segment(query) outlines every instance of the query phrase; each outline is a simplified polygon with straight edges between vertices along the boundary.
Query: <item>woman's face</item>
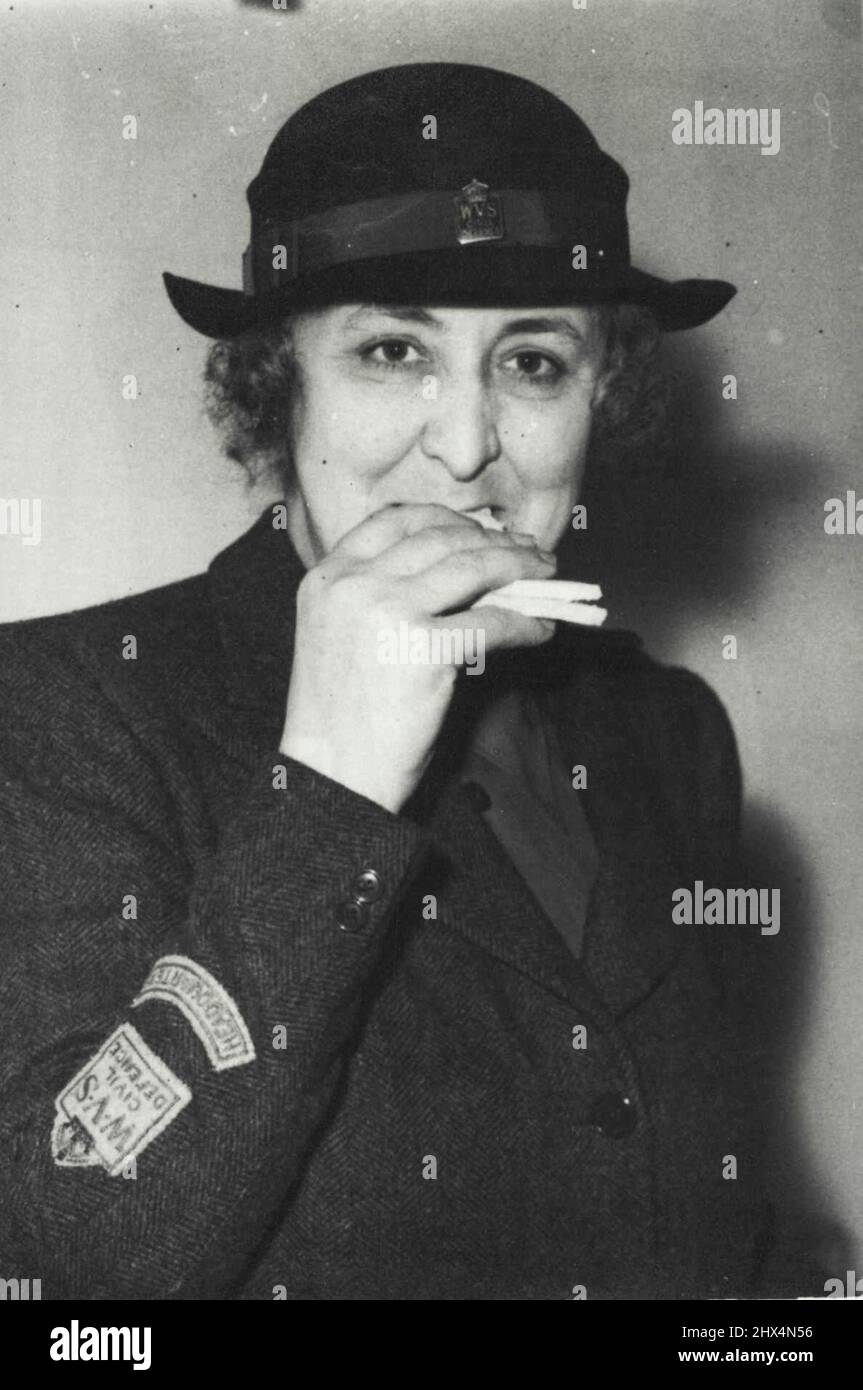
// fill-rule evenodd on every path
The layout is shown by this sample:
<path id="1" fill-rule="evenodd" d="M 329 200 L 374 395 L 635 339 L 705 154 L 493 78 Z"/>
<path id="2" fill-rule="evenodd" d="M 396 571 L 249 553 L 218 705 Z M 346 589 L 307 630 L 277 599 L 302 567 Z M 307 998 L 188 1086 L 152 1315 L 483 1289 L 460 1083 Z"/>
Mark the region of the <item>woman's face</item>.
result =
<path id="1" fill-rule="evenodd" d="M 489 506 L 507 528 L 534 535 L 542 549 L 553 549 L 568 527 L 581 482 L 591 421 L 591 400 L 604 349 L 604 334 L 592 309 L 425 309 L 353 304 L 302 315 L 293 322 L 293 342 L 300 383 L 293 430 L 294 486 L 288 498 L 290 530 L 295 546 L 307 567 L 318 562 L 352 527 L 392 503 L 434 503 L 464 512 Z"/>

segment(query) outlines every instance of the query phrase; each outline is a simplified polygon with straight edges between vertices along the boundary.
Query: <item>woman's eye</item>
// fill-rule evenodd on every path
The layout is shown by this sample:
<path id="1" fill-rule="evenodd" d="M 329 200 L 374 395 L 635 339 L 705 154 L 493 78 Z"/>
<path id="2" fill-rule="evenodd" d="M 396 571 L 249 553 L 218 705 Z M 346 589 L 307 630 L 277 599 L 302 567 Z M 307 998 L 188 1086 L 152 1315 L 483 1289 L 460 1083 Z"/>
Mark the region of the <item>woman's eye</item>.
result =
<path id="1" fill-rule="evenodd" d="M 535 351 L 524 351 L 514 355 L 510 360 L 514 365 L 515 373 L 521 377 L 546 383 L 551 383 L 557 380 L 562 374 L 562 368 L 556 361 L 542 353 Z"/>
<path id="2" fill-rule="evenodd" d="M 410 366 L 421 359 L 420 355 L 415 347 L 407 341 L 394 339 L 380 342 L 363 351 L 364 359 L 382 366 L 396 368 L 403 366 Z"/>

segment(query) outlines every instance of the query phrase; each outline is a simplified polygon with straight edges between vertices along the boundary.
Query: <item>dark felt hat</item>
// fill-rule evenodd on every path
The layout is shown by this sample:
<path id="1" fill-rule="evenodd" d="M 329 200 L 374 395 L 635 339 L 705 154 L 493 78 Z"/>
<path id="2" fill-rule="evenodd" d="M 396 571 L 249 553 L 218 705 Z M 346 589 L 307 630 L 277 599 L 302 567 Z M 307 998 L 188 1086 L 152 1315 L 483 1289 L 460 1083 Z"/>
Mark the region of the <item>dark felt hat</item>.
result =
<path id="1" fill-rule="evenodd" d="M 626 209 L 629 182 L 623 167 L 601 150 L 588 128 L 565 103 L 530 80 L 484 67 L 449 63 L 421 63 L 376 70 L 330 88 L 301 107 L 277 133 L 248 192 L 252 238 L 243 258 L 243 290 L 220 288 L 165 273 L 164 281 L 173 306 L 189 325 L 210 337 L 230 337 L 301 308 L 348 302 L 493 307 L 629 302 L 653 306 L 664 329 L 684 329 L 706 322 L 730 300 L 736 289 L 724 281 L 693 279 L 668 282 L 631 266 Z"/>

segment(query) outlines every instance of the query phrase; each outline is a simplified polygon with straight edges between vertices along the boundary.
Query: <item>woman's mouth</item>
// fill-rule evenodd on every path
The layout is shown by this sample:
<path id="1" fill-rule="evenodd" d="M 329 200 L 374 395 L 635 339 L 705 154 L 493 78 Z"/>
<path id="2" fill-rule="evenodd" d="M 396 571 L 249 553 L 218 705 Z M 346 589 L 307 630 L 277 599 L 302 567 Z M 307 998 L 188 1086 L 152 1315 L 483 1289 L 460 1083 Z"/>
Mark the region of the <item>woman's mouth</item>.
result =
<path id="1" fill-rule="evenodd" d="M 464 516 L 477 521 L 486 529 L 494 531 L 508 531 L 511 526 L 503 519 L 505 515 L 505 508 L 497 505 L 485 505 L 478 508 L 464 509 L 452 506 L 450 509 Z M 385 504 L 389 506 L 397 506 L 412 505 L 411 502 L 400 501 Z"/>
<path id="2" fill-rule="evenodd" d="M 504 531 L 508 529 L 506 525 L 501 519 L 503 508 L 486 506 L 478 509 L 465 511 L 464 515 L 479 522 L 486 529 L 497 531 Z"/>

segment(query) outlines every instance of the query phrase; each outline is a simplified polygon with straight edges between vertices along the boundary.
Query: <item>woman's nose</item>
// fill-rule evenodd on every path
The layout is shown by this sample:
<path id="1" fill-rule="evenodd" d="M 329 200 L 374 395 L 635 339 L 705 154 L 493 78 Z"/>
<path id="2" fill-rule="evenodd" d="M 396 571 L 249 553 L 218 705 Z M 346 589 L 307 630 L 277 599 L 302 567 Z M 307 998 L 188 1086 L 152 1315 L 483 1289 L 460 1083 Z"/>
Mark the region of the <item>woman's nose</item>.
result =
<path id="1" fill-rule="evenodd" d="M 494 405 L 489 388 L 480 380 L 467 378 L 444 387 L 437 383 L 436 397 L 428 406 L 429 411 L 421 438 L 422 447 L 426 455 L 443 463 L 453 477 L 468 480 L 500 455 L 500 442 L 496 425 Z"/>

